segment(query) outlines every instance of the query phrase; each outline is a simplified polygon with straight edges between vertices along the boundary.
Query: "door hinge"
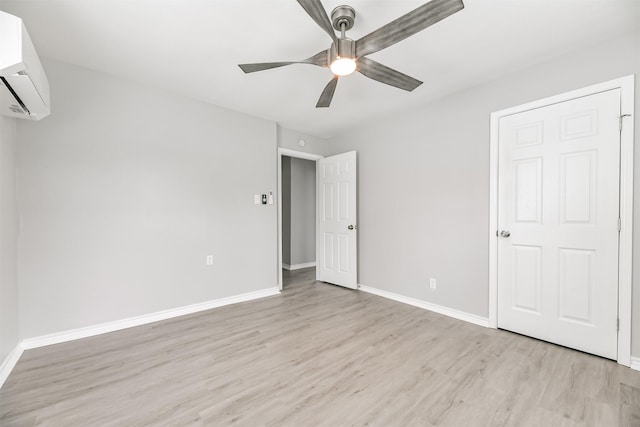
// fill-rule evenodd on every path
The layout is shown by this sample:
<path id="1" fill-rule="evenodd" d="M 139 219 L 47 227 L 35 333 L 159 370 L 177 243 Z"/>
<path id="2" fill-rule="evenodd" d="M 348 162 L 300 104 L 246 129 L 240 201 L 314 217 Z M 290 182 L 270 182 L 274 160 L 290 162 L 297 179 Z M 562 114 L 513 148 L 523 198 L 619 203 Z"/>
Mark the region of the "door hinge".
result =
<path id="1" fill-rule="evenodd" d="M 619 118 L 619 130 L 622 131 L 623 127 L 623 118 L 625 117 L 629 117 L 632 115 L 630 114 L 622 114 Z"/>
<path id="2" fill-rule="evenodd" d="M 620 320 L 621 319 L 617 318 L 617 331 L 621 330 L 620 329 Z"/>
<path id="3" fill-rule="evenodd" d="M 621 218 L 618 218 L 617 223 L 618 230 L 620 233 L 621 229 Z"/>

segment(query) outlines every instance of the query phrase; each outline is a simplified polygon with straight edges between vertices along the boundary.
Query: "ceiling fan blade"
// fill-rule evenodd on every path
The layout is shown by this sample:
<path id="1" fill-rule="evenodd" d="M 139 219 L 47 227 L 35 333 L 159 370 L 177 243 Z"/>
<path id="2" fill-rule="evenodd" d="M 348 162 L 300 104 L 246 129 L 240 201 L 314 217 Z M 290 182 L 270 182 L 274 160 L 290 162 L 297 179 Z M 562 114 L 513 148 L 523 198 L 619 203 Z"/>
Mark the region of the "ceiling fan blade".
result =
<path id="1" fill-rule="evenodd" d="M 329 55 L 329 50 L 323 50 L 315 55 L 302 61 L 302 62 L 319 66 L 328 67 Z"/>
<path id="2" fill-rule="evenodd" d="M 326 85 L 316 105 L 316 108 L 325 108 L 330 106 L 332 99 L 334 93 L 336 88 L 339 76 L 335 75 L 331 81 Z"/>
<path id="3" fill-rule="evenodd" d="M 301 63 L 305 64 L 309 64 L 326 67 L 328 66 L 328 58 L 329 54 L 328 50 L 324 50 L 313 56 L 309 58 L 305 59 L 301 61 L 291 61 L 275 62 L 261 63 L 241 64 L 237 65 L 246 73 L 250 73 L 284 66 L 293 64 L 297 64 Z"/>
<path id="4" fill-rule="evenodd" d="M 237 65 L 246 73 L 250 73 L 280 67 L 297 63 L 298 62 L 292 61 L 288 61 L 286 62 L 279 62 L 261 63 L 241 64 Z"/>
<path id="5" fill-rule="evenodd" d="M 379 51 L 399 42 L 419 32 L 453 14 L 465 8 L 462 0 L 432 0 L 427 3 L 419 7 L 397 19 L 385 25 L 356 41 L 356 56 L 361 57 Z"/>
<path id="6" fill-rule="evenodd" d="M 393 69 L 381 64 L 366 57 L 360 57 L 358 60 L 358 71 L 367 77 L 372 79 L 407 91 L 412 91 L 424 82 L 420 81 Z"/>
<path id="7" fill-rule="evenodd" d="M 325 9 L 320 0 L 297 0 L 298 2 L 315 22 L 326 32 L 329 34 L 333 41 L 337 43 L 337 37 L 333 29 L 332 24 L 327 14 Z"/>

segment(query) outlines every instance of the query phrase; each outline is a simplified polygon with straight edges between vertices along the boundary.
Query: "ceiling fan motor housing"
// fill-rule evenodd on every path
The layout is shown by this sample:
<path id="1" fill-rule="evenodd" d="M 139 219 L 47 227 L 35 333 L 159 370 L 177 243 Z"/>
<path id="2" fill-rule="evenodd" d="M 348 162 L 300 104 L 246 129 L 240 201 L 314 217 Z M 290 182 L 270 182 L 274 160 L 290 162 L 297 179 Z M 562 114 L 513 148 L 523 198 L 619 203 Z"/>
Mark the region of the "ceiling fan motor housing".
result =
<path id="1" fill-rule="evenodd" d="M 355 48 L 356 44 L 353 40 L 346 38 L 342 38 L 337 40 L 337 44 L 334 42 L 329 50 L 328 61 L 328 65 L 332 64 L 336 59 L 345 58 L 350 58 L 355 60 Z"/>

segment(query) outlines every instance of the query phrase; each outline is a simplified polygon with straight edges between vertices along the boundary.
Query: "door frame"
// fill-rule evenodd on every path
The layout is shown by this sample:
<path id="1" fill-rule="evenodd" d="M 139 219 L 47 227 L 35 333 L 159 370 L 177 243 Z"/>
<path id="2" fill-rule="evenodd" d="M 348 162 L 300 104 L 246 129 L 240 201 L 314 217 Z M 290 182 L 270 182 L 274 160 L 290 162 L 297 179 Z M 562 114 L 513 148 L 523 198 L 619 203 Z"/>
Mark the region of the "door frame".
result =
<path id="1" fill-rule="evenodd" d="M 316 231 L 317 229 L 317 203 L 318 199 L 317 188 L 318 173 L 317 168 L 317 161 L 324 158 L 325 156 L 304 152 L 283 148 L 278 148 L 277 165 L 277 196 L 278 202 L 277 206 L 278 236 L 278 287 L 281 292 L 283 288 L 283 276 L 282 271 L 283 267 L 282 252 L 282 178 L 282 157 L 284 156 L 298 158 L 308 160 L 312 160 L 316 162 Z M 317 263 L 317 252 L 316 254 L 316 265 Z"/>
<path id="2" fill-rule="evenodd" d="M 619 235 L 618 281 L 618 315 L 619 321 L 617 362 L 625 366 L 631 366 L 631 331 L 632 299 L 632 248 L 633 226 L 633 200 L 634 104 L 634 74 L 550 97 L 491 113 L 490 142 L 490 197 L 489 232 L 489 328 L 498 329 L 498 240 L 497 235 L 498 225 L 498 167 L 499 121 L 502 117 L 615 89 L 621 89 L 621 114 L 631 116 L 621 118 L 620 177 L 620 211 L 621 229 Z"/>

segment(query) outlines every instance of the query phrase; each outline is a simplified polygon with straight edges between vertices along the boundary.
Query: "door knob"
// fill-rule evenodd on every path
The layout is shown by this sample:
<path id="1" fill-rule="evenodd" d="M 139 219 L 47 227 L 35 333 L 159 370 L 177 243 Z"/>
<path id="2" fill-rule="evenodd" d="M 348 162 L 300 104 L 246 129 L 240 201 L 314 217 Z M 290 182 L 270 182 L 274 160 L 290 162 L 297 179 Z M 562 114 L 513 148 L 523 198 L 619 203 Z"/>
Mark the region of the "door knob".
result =
<path id="1" fill-rule="evenodd" d="M 506 238 L 510 237 L 510 232 L 507 230 L 502 230 L 500 233 L 500 235 L 501 237 Z"/>
<path id="2" fill-rule="evenodd" d="M 353 225 L 349 225 L 347 228 L 349 229 L 347 230 L 353 230 L 357 228 L 357 227 Z"/>

